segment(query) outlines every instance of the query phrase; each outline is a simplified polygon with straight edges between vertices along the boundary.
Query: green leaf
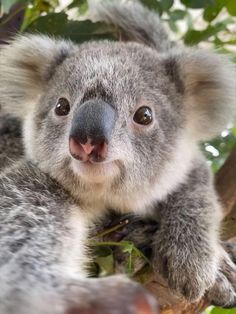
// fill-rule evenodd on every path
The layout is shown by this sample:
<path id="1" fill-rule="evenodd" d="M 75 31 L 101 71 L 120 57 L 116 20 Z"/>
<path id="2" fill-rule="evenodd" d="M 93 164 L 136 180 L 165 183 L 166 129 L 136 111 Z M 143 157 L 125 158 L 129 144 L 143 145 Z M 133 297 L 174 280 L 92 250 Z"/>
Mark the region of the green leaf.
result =
<path id="1" fill-rule="evenodd" d="M 204 8 L 205 8 L 211 5 L 214 5 L 215 1 L 216 0 L 181 0 L 181 1 L 186 7 L 195 9 Z"/>
<path id="2" fill-rule="evenodd" d="M 78 43 L 84 42 L 85 41 L 94 40 L 109 39 L 114 40 L 118 38 L 118 33 L 116 28 L 112 26 L 102 22 L 93 23 L 89 20 L 84 20 L 86 21 L 70 21 L 66 24 L 62 34 L 63 37 L 69 38 L 74 41 Z"/>
<path id="3" fill-rule="evenodd" d="M 174 0 L 162 0 L 161 2 L 161 6 L 164 12 L 165 11 L 169 11 L 169 10 L 172 6 L 174 2 Z"/>
<path id="4" fill-rule="evenodd" d="M 73 0 L 71 4 L 67 7 L 67 9 L 78 8 L 79 12 L 80 15 L 84 15 L 87 11 L 88 9 L 88 5 L 87 0 Z"/>
<path id="5" fill-rule="evenodd" d="M 132 254 L 134 248 L 134 244 L 132 243 L 129 243 L 125 244 L 125 245 L 122 250 L 125 254 L 126 253 Z"/>
<path id="6" fill-rule="evenodd" d="M 212 306 L 211 306 L 207 308 L 204 313 L 209 314 L 211 314 L 211 312 L 213 308 Z"/>
<path id="7" fill-rule="evenodd" d="M 222 42 L 222 44 L 227 45 L 236 45 L 236 39 L 233 39 L 228 41 Z"/>
<path id="8" fill-rule="evenodd" d="M 210 22 L 214 20 L 218 15 L 222 9 L 224 7 L 218 4 L 214 5 L 216 6 L 210 6 L 205 9 L 203 15 L 204 20 L 208 22 Z"/>
<path id="9" fill-rule="evenodd" d="M 206 29 L 202 31 L 194 30 L 190 30 L 185 34 L 184 39 L 185 44 L 189 45 L 193 45 L 197 44 L 202 41 L 205 41 L 210 37 L 217 34 L 219 32 L 226 29 L 226 27 L 225 23 L 218 23 L 213 26 L 209 25 Z"/>
<path id="10" fill-rule="evenodd" d="M 93 272 L 97 271 L 99 275 L 99 276 L 110 275 L 114 273 L 114 259 L 112 249 L 106 246 L 95 246 L 94 248 L 93 246 L 93 251 L 92 255 L 95 257 L 93 259 L 95 264 L 97 265 L 94 270 Z M 94 265 L 92 265 L 93 267 L 94 269 Z"/>
<path id="11" fill-rule="evenodd" d="M 234 127 L 233 127 L 231 131 L 234 136 L 236 137 L 236 126 Z"/>
<path id="12" fill-rule="evenodd" d="M 170 18 L 173 22 L 174 21 L 185 19 L 184 18 L 186 15 L 186 11 L 178 9 L 175 10 L 170 12 L 169 11 Z"/>
<path id="13" fill-rule="evenodd" d="M 157 11 L 161 16 L 163 12 L 162 4 L 159 1 L 155 0 L 140 0 L 141 3 L 150 9 Z"/>
<path id="14" fill-rule="evenodd" d="M 66 26 L 68 22 L 67 15 L 68 14 L 62 13 L 50 13 L 44 16 L 41 16 L 28 26 L 26 30 L 29 32 L 38 32 L 46 34 L 54 35 L 55 36 L 59 36 L 63 35 Z"/>
<path id="15" fill-rule="evenodd" d="M 114 260 L 112 252 L 111 254 L 104 257 L 98 257 L 95 259 L 95 263 L 96 262 L 98 266 L 99 264 L 100 272 L 100 276 L 109 275 L 114 274 Z"/>
<path id="16" fill-rule="evenodd" d="M 228 11 L 232 16 L 236 16 L 236 1 L 234 0 L 227 0 L 227 2 L 226 7 Z"/>
<path id="17" fill-rule="evenodd" d="M 135 256 L 134 252 L 135 254 L 135 247 L 133 243 L 131 243 L 127 242 L 122 249 L 123 254 L 124 253 L 128 253 L 129 254 L 128 259 L 126 266 L 126 272 L 131 275 L 133 274 L 134 268 L 134 262 L 133 257 Z"/>
<path id="18" fill-rule="evenodd" d="M 108 246 L 96 246 L 96 245 L 92 247 L 93 252 L 93 256 L 98 257 L 105 257 L 111 254 L 112 252 L 111 248 Z"/>
<path id="19" fill-rule="evenodd" d="M 118 36 L 117 30 L 113 27 L 105 23 L 100 22 L 96 23 L 92 23 L 90 20 L 80 21 L 69 21 L 66 13 L 50 13 L 45 16 L 41 16 L 32 23 L 26 30 L 30 32 L 38 32 L 55 36 L 61 36 L 65 38 L 70 39 L 78 43 L 90 40 L 109 39 L 116 39 Z"/>
<path id="20" fill-rule="evenodd" d="M 177 24 L 176 24 L 175 20 L 170 19 L 169 21 L 168 19 L 168 24 L 171 30 L 175 33 L 177 33 L 179 29 L 178 28 Z"/>
<path id="21" fill-rule="evenodd" d="M 87 0 L 74 0 L 68 5 L 67 9 L 77 8 L 85 3 L 87 3 Z"/>
<path id="22" fill-rule="evenodd" d="M 132 254 L 130 254 L 127 262 L 126 269 L 126 273 L 130 275 L 133 275 L 134 269 L 134 264 L 132 256 Z"/>
<path id="23" fill-rule="evenodd" d="M 213 310 L 209 313 L 212 314 L 236 314 L 236 310 L 235 308 L 233 309 L 225 309 L 217 308 L 213 308 Z"/>
<path id="24" fill-rule="evenodd" d="M 33 6 L 32 8 L 27 8 L 24 15 L 24 19 L 22 24 L 21 27 L 21 31 L 24 32 L 31 23 L 38 18 L 39 18 L 40 14 L 40 12 L 37 7 Z"/>
<path id="25" fill-rule="evenodd" d="M 42 0 L 38 0 L 37 3 L 38 4 L 34 7 L 36 8 L 41 12 L 49 12 L 51 8 L 51 5 L 49 1 Z"/>

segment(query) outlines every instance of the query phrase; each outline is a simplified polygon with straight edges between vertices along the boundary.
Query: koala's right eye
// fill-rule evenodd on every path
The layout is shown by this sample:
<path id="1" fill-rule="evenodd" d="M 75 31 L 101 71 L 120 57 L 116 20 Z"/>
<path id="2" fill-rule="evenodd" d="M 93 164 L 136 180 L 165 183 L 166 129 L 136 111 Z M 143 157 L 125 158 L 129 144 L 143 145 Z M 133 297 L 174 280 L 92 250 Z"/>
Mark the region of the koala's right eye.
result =
<path id="1" fill-rule="evenodd" d="M 55 110 L 55 114 L 59 116 L 65 116 L 69 114 L 70 110 L 70 106 L 69 101 L 65 98 L 59 98 L 56 105 Z"/>

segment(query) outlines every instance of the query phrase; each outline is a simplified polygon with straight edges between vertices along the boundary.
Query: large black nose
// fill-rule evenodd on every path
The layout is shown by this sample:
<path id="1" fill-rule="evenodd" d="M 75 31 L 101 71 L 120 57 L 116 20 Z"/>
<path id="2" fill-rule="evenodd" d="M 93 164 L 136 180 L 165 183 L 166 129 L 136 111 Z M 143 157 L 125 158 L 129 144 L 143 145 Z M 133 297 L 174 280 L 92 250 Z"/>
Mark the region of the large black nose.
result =
<path id="1" fill-rule="evenodd" d="M 101 161 L 105 159 L 107 151 L 107 146 L 109 142 L 115 122 L 116 112 L 114 108 L 110 105 L 104 101 L 95 99 L 86 102 L 77 108 L 74 113 L 70 135 L 70 139 L 69 144 L 70 151 L 73 157 L 81 160 L 86 161 L 91 158 L 95 161 Z"/>

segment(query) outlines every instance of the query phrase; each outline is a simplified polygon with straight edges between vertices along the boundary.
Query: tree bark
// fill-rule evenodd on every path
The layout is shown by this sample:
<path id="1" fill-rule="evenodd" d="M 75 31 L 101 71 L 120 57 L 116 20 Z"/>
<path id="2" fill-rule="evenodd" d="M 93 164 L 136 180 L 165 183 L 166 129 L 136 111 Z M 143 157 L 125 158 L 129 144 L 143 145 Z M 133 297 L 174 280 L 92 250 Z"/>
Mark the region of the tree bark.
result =
<path id="1" fill-rule="evenodd" d="M 227 240 L 232 238 L 236 236 L 236 147 L 231 153 L 225 163 L 217 174 L 216 177 L 216 188 L 217 190 L 225 210 L 225 218 L 223 222 L 222 231 L 222 239 Z"/>

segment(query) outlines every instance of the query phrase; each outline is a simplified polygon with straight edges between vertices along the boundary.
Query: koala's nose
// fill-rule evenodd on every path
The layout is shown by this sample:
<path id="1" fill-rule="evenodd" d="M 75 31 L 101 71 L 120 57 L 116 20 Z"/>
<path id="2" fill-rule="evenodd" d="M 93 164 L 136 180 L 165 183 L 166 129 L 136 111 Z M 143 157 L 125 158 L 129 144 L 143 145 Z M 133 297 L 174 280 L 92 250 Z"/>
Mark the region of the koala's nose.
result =
<path id="1" fill-rule="evenodd" d="M 76 138 L 72 137 L 70 137 L 69 142 L 69 147 L 71 155 L 76 159 L 86 162 L 85 161 L 91 160 L 95 162 L 100 162 L 106 159 L 108 148 L 108 144 L 103 141 L 95 145 L 92 145 L 89 137 L 88 141 L 84 144 L 82 144 L 78 142 Z"/>
<path id="2" fill-rule="evenodd" d="M 89 138 L 88 140 L 85 144 L 81 144 L 82 147 L 85 153 L 88 155 L 94 150 L 95 146 L 91 144 L 91 140 Z"/>
<path id="3" fill-rule="evenodd" d="M 112 131 L 114 127 L 116 113 L 114 109 L 110 105 L 105 102 L 101 100 L 92 100 L 88 101 L 77 108 L 74 113 L 70 135 L 69 146 L 70 152 L 73 157 L 80 160 L 84 161 L 91 160 L 97 162 L 102 161 L 107 157 L 108 146 Z"/>

